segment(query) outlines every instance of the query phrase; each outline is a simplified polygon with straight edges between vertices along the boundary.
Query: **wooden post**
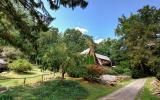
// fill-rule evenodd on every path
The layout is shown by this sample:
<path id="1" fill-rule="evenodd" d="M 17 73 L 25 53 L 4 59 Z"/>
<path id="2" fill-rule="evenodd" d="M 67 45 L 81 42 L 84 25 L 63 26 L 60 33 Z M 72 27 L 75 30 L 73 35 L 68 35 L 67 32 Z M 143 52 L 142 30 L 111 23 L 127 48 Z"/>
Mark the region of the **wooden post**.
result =
<path id="1" fill-rule="evenodd" d="M 24 86 L 26 83 L 26 78 L 24 78 Z"/>
<path id="2" fill-rule="evenodd" d="M 42 84 L 43 82 L 43 74 L 42 76 Z"/>

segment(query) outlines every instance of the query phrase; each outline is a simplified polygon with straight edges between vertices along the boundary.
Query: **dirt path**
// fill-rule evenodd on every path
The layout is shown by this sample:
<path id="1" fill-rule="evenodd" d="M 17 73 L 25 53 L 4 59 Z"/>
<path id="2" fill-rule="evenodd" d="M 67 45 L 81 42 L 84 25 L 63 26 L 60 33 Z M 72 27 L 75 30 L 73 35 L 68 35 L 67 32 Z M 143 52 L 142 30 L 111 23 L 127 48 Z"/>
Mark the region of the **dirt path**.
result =
<path id="1" fill-rule="evenodd" d="M 114 92 L 113 93 L 99 99 L 100 100 L 135 100 L 135 98 L 140 90 L 141 90 L 144 85 L 146 81 L 146 79 L 138 79 L 128 85 Z"/>

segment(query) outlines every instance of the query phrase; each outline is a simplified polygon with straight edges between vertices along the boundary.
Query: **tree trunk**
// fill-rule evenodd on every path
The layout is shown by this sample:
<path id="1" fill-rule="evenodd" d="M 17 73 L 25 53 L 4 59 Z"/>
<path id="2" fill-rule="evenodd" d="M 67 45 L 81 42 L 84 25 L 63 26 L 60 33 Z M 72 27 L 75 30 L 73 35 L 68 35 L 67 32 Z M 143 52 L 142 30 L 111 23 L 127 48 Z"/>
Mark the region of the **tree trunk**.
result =
<path id="1" fill-rule="evenodd" d="M 62 69 L 62 74 L 61 79 L 64 80 L 65 71 Z"/>

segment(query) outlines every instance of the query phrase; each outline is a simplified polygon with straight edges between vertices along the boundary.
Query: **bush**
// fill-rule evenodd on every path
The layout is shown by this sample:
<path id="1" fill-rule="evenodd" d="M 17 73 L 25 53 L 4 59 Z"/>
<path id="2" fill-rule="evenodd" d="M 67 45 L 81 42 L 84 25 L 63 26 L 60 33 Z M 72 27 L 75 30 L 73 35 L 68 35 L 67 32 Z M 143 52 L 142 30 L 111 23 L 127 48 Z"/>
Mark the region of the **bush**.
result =
<path id="1" fill-rule="evenodd" d="M 127 75 L 131 75 L 130 63 L 127 61 L 122 61 L 119 63 L 120 64 L 115 67 L 111 69 L 106 71 L 106 74 L 115 75 L 122 74 Z"/>
<path id="2" fill-rule="evenodd" d="M 85 77 L 84 78 L 91 81 L 100 81 L 98 80 L 101 75 L 105 73 L 105 69 L 103 67 L 95 65 L 88 65 L 87 68 L 87 73 Z"/>
<path id="3" fill-rule="evenodd" d="M 13 60 L 24 57 L 24 55 L 20 50 L 10 46 L 5 46 L 3 49 L 2 55 L 12 60 Z"/>
<path id="4" fill-rule="evenodd" d="M 127 74 L 127 75 L 131 73 L 131 70 L 129 68 L 125 68 L 121 66 L 118 66 L 112 69 L 118 74 Z"/>
<path id="5" fill-rule="evenodd" d="M 72 66 L 73 67 L 69 67 L 67 70 L 67 72 L 69 76 L 78 78 L 79 77 L 83 77 L 87 75 L 87 70 L 86 66 Z"/>
<path id="6" fill-rule="evenodd" d="M 160 79 L 160 73 L 159 71 L 156 75 L 156 77 L 159 81 Z"/>
<path id="7" fill-rule="evenodd" d="M 144 73 L 144 71 L 136 69 L 133 69 L 132 72 L 132 78 L 142 78 L 147 76 L 148 75 Z"/>
<path id="8" fill-rule="evenodd" d="M 13 70 L 17 72 L 22 72 L 22 73 L 32 70 L 32 64 L 26 60 L 24 59 L 20 59 L 16 60 L 9 64 L 9 69 Z"/>

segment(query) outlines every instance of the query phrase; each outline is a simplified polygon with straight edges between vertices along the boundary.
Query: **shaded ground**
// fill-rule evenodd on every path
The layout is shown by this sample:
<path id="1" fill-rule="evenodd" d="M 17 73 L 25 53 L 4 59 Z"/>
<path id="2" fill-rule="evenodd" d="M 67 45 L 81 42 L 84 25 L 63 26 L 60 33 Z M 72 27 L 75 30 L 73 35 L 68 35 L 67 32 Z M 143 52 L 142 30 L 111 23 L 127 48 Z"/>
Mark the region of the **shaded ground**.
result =
<path id="1" fill-rule="evenodd" d="M 111 94 L 101 98 L 98 100 L 135 100 L 135 99 L 139 92 L 142 88 L 144 85 L 146 81 L 146 79 L 138 79 L 128 85 L 116 91 Z"/>

